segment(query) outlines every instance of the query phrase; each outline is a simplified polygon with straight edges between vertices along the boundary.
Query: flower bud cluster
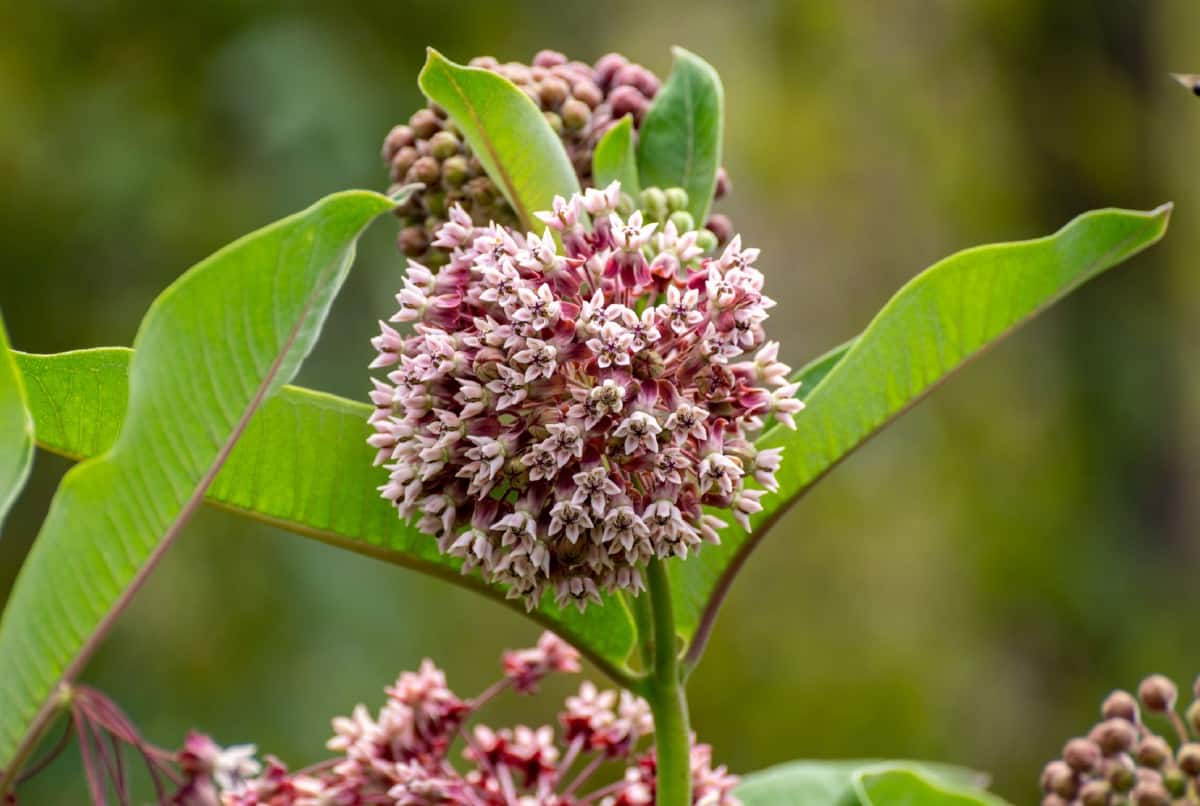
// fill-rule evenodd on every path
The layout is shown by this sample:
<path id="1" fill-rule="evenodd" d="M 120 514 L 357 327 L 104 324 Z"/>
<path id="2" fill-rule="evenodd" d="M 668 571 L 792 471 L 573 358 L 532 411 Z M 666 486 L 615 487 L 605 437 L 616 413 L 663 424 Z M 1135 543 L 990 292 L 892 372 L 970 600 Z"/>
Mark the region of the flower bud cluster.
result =
<path id="1" fill-rule="evenodd" d="M 394 185 L 422 182 L 427 189 L 411 197 L 398 211 L 404 225 L 397 241 L 404 254 L 432 267 L 442 265 L 448 253 L 434 244 L 437 229 L 447 220 L 447 213 L 454 204 L 461 204 L 475 223 L 516 224 L 516 216 L 445 113 L 433 104 L 414 113 L 406 124 L 396 125 L 385 138 L 382 154 Z M 638 127 L 661 85 L 654 73 L 616 53 L 606 54 L 593 65 L 570 59 L 559 52 L 544 50 L 535 55 L 531 66 L 515 62 L 501 63 L 489 56 L 472 59 L 469 65 L 491 70 L 510 80 L 537 104 L 562 142 L 583 187 L 592 187 L 592 154 L 599 139 L 616 121 L 629 114 Z M 717 199 L 727 192 L 729 184 L 723 168 L 718 178 Z M 729 230 L 728 222 L 719 218 L 710 228 L 719 233 Z"/>
<path id="2" fill-rule="evenodd" d="M 185 780 L 172 802 L 182 806 L 323 806 L 346 804 L 505 806 L 652 806 L 657 788 L 654 750 L 643 748 L 654 727 L 648 704 L 628 692 L 602 691 L 586 681 L 565 703 L 557 724 L 496 730 L 483 724 L 465 725 L 487 701 L 505 689 L 531 694 L 546 674 L 579 671 L 579 655 L 568 645 L 547 632 L 534 648 L 505 654 L 503 678 L 480 695 L 465 701 L 448 688 L 443 672 L 426 659 L 417 673 L 404 673 L 386 692 L 389 699 L 376 715 L 360 704 L 349 717 L 336 717 L 327 747 L 337 755 L 325 762 L 294 773 L 272 756 L 258 763 L 253 745 L 222 749 L 205 736 L 192 733 L 178 758 Z M 708 806 L 739 806 L 731 793 L 738 780 L 722 767 L 713 768 L 709 746 L 692 744 L 693 803 Z M 614 783 L 598 784 L 589 780 L 604 768 L 623 770 Z M 451 743 L 462 738 L 461 765 L 452 764 Z"/>
<path id="3" fill-rule="evenodd" d="M 441 551 L 464 559 L 464 572 L 478 568 L 532 608 L 551 590 L 560 604 L 598 602 L 600 591 L 642 590 L 641 566 L 650 558 L 686 557 L 706 542 L 716 542 L 724 521 L 704 511 L 705 506 L 725 511 L 747 528 L 765 490 L 748 488 L 747 480 L 773 491 L 782 451 L 756 448 L 752 438 L 770 416 L 794 427 L 792 417 L 803 405 L 762 326 L 774 302 L 763 294 L 763 274 L 754 267 L 759 252 L 734 237 L 719 257 L 701 257 L 697 231 L 645 222 L 639 210 L 624 219 L 614 212 L 621 192 L 616 184 L 554 202 L 554 210 L 538 215 L 548 226 L 541 236 L 494 225 L 479 228 L 459 206 L 438 233 L 437 244 L 451 251 L 450 263 L 436 274 L 411 260 L 393 321 L 413 324 L 408 336 L 382 322 L 372 367 L 388 369 L 386 380 L 374 380 L 371 444 L 390 476 L 380 493 L 437 540 Z"/>
<path id="4" fill-rule="evenodd" d="M 1061 757 L 1047 764 L 1042 773 L 1043 806 L 1178 806 L 1182 804 L 1200 804 L 1200 732 L 1200 678 L 1193 685 L 1194 698 L 1182 718 L 1176 709 L 1178 689 L 1172 681 L 1161 675 L 1151 675 L 1141 682 L 1136 696 L 1121 690 L 1113 691 L 1101 706 L 1101 719 L 1086 736 L 1072 739 L 1064 747 Z M 1168 727 L 1167 736 L 1159 735 L 1142 715 L 1150 715 Z"/>

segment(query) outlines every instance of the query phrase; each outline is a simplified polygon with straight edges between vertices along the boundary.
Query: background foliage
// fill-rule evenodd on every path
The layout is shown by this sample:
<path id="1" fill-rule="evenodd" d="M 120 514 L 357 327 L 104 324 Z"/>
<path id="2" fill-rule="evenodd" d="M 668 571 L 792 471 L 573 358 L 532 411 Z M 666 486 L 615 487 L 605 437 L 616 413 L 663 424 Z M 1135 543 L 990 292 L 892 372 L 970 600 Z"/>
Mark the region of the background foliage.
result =
<path id="1" fill-rule="evenodd" d="M 1200 108 L 1163 74 L 1200 63 L 1194 43 L 1200 12 L 1190 0 L 978 0 L 966 2 L 822 0 L 800 3 L 618 5 L 602 15 L 585 6 L 468 4 L 452 16 L 433 3 L 334 6 L 219 3 L 169 9 L 129 2 L 27 5 L 11 13 L 0 72 L 0 173 L 9 178 L 0 205 L 0 300 L 14 347 L 41 352 L 128 342 L 149 301 L 188 265 L 241 234 L 344 186 L 381 187 L 385 177 L 376 155 L 384 132 L 419 104 L 415 80 L 428 43 L 455 59 L 482 52 L 523 60 L 546 44 L 589 59 L 618 48 L 665 75 L 675 41 L 706 57 L 726 84 L 726 160 L 736 191 L 725 207 L 752 243 L 763 247 L 772 294 L 788 306 L 771 324 L 794 366 L 854 334 L 903 280 L 965 245 L 1046 234 L 1089 206 L 1178 204 L 1171 238 L 1131 266 L 1102 278 L 972 368 L 835 473 L 790 515 L 746 569 L 691 686 L 694 722 L 722 759 L 741 771 L 797 757 L 929 757 L 995 771 L 1000 792 L 1018 802 L 1032 800 L 1037 766 L 1091 720 L 1102 693 L 1156 668 L 1184 679 L 1198 670 L 1192 639 L 1200 562 L 1200 381 L 1189 346 L 1200 342 L 1200 286 L 1194 260 L 1200 236 Z M 197 722 L 227 743 L 249 739 L 299 762 L 318 756 L 329 716 L 370 697 L 398 671 L 431 654 L 467 692 L 492 677 L 491 655 L 536 636 L 533 626 L 473 595 L 402 570 L 203 511 L 123 620 L 87 677 L 126 704 L 156 742 L 171 743 Z M 372 320 L 389 312 L 400 266 L 385 225 L 371 231 L 323 340 L 298 382 L 346 395 L 364 395 Z M 0 595 L 6 591 L 67 462 L 39 454 L 30 491 L 10 515 L 0 547 Z M 29 791 L 30 802 L 75 802 L 83 780 L 66 764 Z"/>

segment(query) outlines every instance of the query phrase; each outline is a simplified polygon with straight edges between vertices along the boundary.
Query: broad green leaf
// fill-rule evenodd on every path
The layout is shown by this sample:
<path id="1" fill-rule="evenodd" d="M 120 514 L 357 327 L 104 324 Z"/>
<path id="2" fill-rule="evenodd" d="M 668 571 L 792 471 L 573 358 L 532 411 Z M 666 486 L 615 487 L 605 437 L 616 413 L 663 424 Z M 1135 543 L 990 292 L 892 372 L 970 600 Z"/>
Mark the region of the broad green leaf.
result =
<path id="1" fill-rule="evenodd" d="M 837 760 L 833 761 L 797 761 L 773 767 L 744 776 L 735 793 L 745 806 L 865 806 L 856 792 L 856 780 L 865 772 L 884 770 L 901 770 L 911 772 L 924 780 L 938 782 L 942 786 L 969 789 L 981 787 L 986 783 L 986 777 L 971 770 L 948 765 L 908 761 L 883 762 L 878 760 Z"/>
<path id="2" fill-rule="evenodd" d="M 1164 235 L 1171 209 L 1169 205 L 1147 213 L 1109 209 L 1082 214 L 1054 235 L 1028 241 L 977 247 L 944 259 L 909 282 L 893 297 L 846 352 L 806 396 L 807 409 L 796 417 L 797 431 L 774 427 L 759 440 L 760 447 L 784 447 L 783 464 L 777 475 L 780 491 L 763 498 L 764 510 L 752 519 L 753 535 L 735 528 L 722 533 L 722 545 L 706 547 L 695 559 L 672 565 L 679 632 L 690 639 L 701 625 L 710 630 L 716 608 L 741 564 L 774 522 L 829 470 L 971 359 L 1084 282 L 1152 245 Z M 695 642 L 702 647 L 707 634 L 701 633 Z"/>
<path id="3" fill-rule="evenodd" d="M 579 190 L 578 179 L 562 144 L 541 111 L 527 95 L 502 76 L 485 69 L 462 66 L 448 60 L 431 47 L 417 82 L 429 99 L 446 110 L 489 175 L 501 190 L 527 229 L 534 226 L 533 212 L 550 209 L 554 195 L 568 197 Z"/>
<path id="4" fill-rule="evenodd" d="M 961 785 L 927 774 L 923 770 L 889 764 L 881 767 L 860 770 L 854 774 L 854 791 L 862 806 L 1006 806 L 1003 800 L 977 787 Z"/>
<path id="5" fill-rule="evenodd" d="M 351 266 L 356 239 L 371 220 L 394 207 L 394 201 L 375 193 L 356 191 L 332 195 L 306 210 L 242 238 L 191 268 L 156 299 L 140 326 L 129 371 L 129 397 L 121 429 L 105 452 L 71 470 L 61 483 L 35 543 L 17 579 L 0 623 L 0 764 L 11 778 L 40 728 L 54 714 L 60 682 L 74 679 L 109 627 L 201 500 L 255 410 L 294 375 L 318 336 L 330 306 Z"/>
<path id="6" fill-rule="evenodd" d="M 209 503 L 304 536 L 439 577 L 497 599 L 524 614 L 524 606 L 474 575 L 461 575 L 461 561 L 438 553 L 435 540 L 399 518 L 395 509 L 377 494 L 387 474 L 372 465 L 374 450 L 367 446 L 369 405 L 302 388 L 286 386 L 256 414 L 205 496 Z M 77 461 L 109 449 L 125 416 L 128 365 L 133 352 L 125 348 L 103 348 L 43 356 L 17 353 L 18 362 L 28 380 L 31 411 L 38 425 L 38 444 L 42 448 Z M 613 598 L 609 606 L 589 608 L 585 613 L 555 607 L 549 594 L 542 607 L 528 615 L 581 648 L 608 672 L 622 665 L 635 643 L 631 618 L 625 606 Z"/>
<path id="7" fill-rule="evenodd" d="M 24 384 L 9 344 L 3 320 L 0 317 L 0 530 L 6 515 L 26 482 L 31 465 L 34 440 L 33 420 L 27 409 Z"/>
<path id="8" fill-rule="evenodd" d="M 636 197 L 640 190 L 632 117 L 627 115 L 614 125 L 602 136 L 593 153 L 592 173 L 595 186 L 601 188 L 608 186 L 614 180 L 619 181 L 623 192 Z"/>
<path id="9" fill-rule="evenodd" d="M 638 175 L 643 186 L 682 187 L 689 193 L 689 211 L 700 226 L 705 221 L 715 190 L 721 160 L 723 129 L 723 89 L 717 72 L 701 58 L 677 46 L 673 51 L 675 61 L 670 76 L 654 100 L 638 132 L 637 155 Z"/>

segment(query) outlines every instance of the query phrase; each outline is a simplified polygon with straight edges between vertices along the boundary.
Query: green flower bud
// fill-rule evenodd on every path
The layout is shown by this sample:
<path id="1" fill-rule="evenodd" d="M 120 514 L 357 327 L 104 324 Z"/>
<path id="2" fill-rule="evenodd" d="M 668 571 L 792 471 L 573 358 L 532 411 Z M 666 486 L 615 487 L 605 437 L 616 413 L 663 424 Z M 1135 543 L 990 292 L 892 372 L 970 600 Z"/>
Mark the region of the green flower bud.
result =
<path id="1" fill-rule="evenodd" d="M 633 199 L 629 194 L 622 192 L 616 210 L 617 213 L 625 219 L 632 214 L 637 207 Z"/>
<path id="2" fill-rule="evenodd" d="M 446 195 L 444 191 L 438 190 L 427 190 L 424 194 L 424 203 L 427 210 L 437 219 L 444 219 L 448 210 L 446 202 Z M 431 228 L 431 231 L 440 226 L 440 220 L 438 224 Z"/>
<path id="3" fill-rule="evenodd" d="M 543 113 L 545 118 L 554 132 L 559 135 L 561 135 L 564 129 L 562 118 L 557 113 L 548 111 Z"/>
<path id="4" fill-rule="evenodd" d="M 1180 769 L 1174 767 L 1165 772 L 1163 779 L 1163 784 L 1169 793 L 1174 797 L 1180 797 L 1185 794 L 1187 789 L 1188 779 Z"/>
<path id="5" fill-rule="evenodd" d="M 718 241 L 717 237 L 712 231 L 705 228 L 698 231 L 697 244 L 706 254 L 715 252 L 718 246 Z"/>
<path id="6" fill-rule="evenodd" d="M 695 229 L 695 221 L 692 215 L 684 210 L 678 210 L 670 214 L 669 219 L 680 233 Z"/>
<path id="7" fill-rule="evenodd" d="M 1115 792 L 1124 793 L 1132 789 L 1136 782 L 1135 768 L 1131 758 L 1125 757 L 1111 761 L 1105 773 L 1105 777 Z"/>
<path id="8" fill-rule="evenodd" d="M 569 130 L 576 131 L 583 129 L 590 122 L 591 111 L 585 103 L 575 98 L 570 98 L 562 104 L 561 115 L 564 126 Z"/>
<path id="9" fill-rule="evenodd" d="M 1197 700 L 1188 707 L 1186 714 L 1186 719 L 1188 724 L 1193 732 L 1200 735 L 1200 700 Z"/>
<path id="10" fill-rule="evenodd" d="M 428 140 L 441 129 L 441 122 L 438 116 L 432 109 L 425 108 L 416 111 L 409 120 L 409 125 L 418 139 Z"/>
<path id="11" fill-rule="evenodd" d="M 430 153 L 436 158 L 440 160 L 444 160 L 458 153 L 460 144 L 458 138 L 452 133 L 445 131 L 440 131 L 433 136 L 429 141 Z"/>
<path id="12" fill-rule="evenodd" d="M 657 221 L 663 221 L 669 213 L 666 194 L 663 190 L 657 187 L 647 187 L 640 192 L 638 199 L 639 208 L 651 219 Z"/>
<path id="13" fill-rule="evenodd" d="M 1084 806 L 1108 806 L 1110 801 L 1111 786 L 1105 781 L 1098 780 L 1089 782 L 1082 787 L 1079 793 L 1079 802 Z"/>
<path id="14" fill-rule="evenodd" d="M 468 162 L 465 156 L 459 155 L 448 157 L 442 164 L 442 176 L 448 186 L 455 187 L 459 187 L 465 182 L 468 176 Z"/>
<path id="15" fill-rule="evenodd" d="M 433 156 L 425 156 L 418 159 L 414 162 L 407 175 L 408 181 L 413 182 L 420 182 L 430 186 L 438 180 L 440 173 L 440 164 Z"/>
<path id="16" fill-rule="evenodd" d="M 677 187 L 669 188 L 665 191 L 667 200 L 668 207 L 671 212 L 686 210 L 689 204 L 689 197 L 687 191 L 682 188 Z"/>

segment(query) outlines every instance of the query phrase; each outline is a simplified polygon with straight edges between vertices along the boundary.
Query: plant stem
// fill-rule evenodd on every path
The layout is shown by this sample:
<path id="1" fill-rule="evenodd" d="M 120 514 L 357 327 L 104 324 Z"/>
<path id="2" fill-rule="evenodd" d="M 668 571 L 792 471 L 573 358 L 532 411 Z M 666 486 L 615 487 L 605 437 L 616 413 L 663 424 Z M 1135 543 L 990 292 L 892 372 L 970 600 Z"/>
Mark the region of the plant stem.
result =
<path id="1" fill-rule="evenodd" d="M 690 734 L 687 703 L 676 646 L 676 636 L 670 585 L 665 567 L 655 558 L 648 565 L 648 587 L 653 613 L 654 639 L 654 661 L 652 673 L 645 682 L 645 693 L 654 715 L 657 764 L 657 806 L 691 806 Z"/>

